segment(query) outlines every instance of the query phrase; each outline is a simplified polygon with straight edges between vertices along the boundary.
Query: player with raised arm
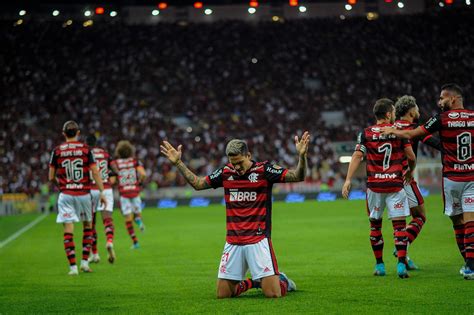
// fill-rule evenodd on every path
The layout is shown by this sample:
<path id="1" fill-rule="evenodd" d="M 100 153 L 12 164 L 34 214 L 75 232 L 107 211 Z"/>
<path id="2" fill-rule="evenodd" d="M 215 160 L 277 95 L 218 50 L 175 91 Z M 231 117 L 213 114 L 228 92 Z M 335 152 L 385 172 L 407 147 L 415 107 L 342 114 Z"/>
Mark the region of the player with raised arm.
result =
<path id="1" fill-rule="evenodd" d="M 97 185 L 100 192 L 99 197 L 100 202 L 106 207 L 108 202 L 103 194 L 104 187 L 96 165 L 94 157 L 89 147 L 85 144 L 78 141 L 80 132 L 78 124 L 73 121 L 67 121 L 63 126 L 62 133 L 67 141 L 58 146 L 52 151 L 49 168 L 49 180 L 58 185 L 60 192 L 58 199 L 58 213 L 56 222 L 64 225 L 64 245 L 66 254 L 69 261 L 70 267 L 69 275 L 78 275 L 78 269 L 76 264 L 75 247 L 73 236 L 74 228 L 74 222 L 83 221 L 83 239 L 82 243 L 83 247 L 81 266 L 82 272 L 92 272 L 88 263 L 88 259 L 93 238 L 92 233 L 92 201 L 90 191 L 91 182 L 90 173 Z"/>
<path id="2" fill-rule="evenodd" d="M 395 109 L 391 100 L 383 98 L 376 101 L 373 111 L 376 119 L 376 124 L 368 127 L 359 133 L 355 150 L 348 168 L 346 180 L 342 189 L 342 196 L 347 199 L 351 188 L 351 181 L 365 154 L 367 165 L 367 208 L 370 224 L 370 241 L 376 260 L 374 275 L 383 277 L 386 273 L 383 258 L 383 248 L 384 242 L 382 234 L 382 221 L 384 209 L 388 208 L 388 218 L 392 220 L 395 244 L 398 258 L 397 273 L 400 278 L 407 278 L 408 274 L 406 264 L 407 244 L 406 218 L 410 213 L 407 196 L 404 189 L 403 162 L 406 158 L 409 166 L 404 177 L 410 180 L 415 167 L 416 159 L 410 143 L 405 140 L 400 140 L 393 136 L 385 136 L 381 134 L 381 127 L 393 125 L 395 118 Z"/>
<path id="3" fill-rule="evenodd" d="M 107 200 L 107 208 L 98 202 L 100 193 L 95 181 L 92 182 L 91 193 L 93 200 L 93 234 L 94 240 L 92 246 L 92 253 L 89 259 L 90 262 L 98 263 L 100 259 L 97 248 L 97 234 L 95 226 L 97 212 L 100 212 L 105 230 L 106 240 L 106 247 L 108 254 L 108 261 L 113 264 L 116 258 L 113 244 L 114 236 L 113 211 L 114 199 L 112 185 L 114 183 L 115 177 L 110 165 L 111 163 L 111 157 L 107 151 L 97 145 L 97 139 L 94 135 L 90 135 L 86 138 L 86 142 L 92 150 L 100 174 L 104 185 L 104 195 Z"/>
<path id="4" fill-rule="evenodd" d="M 408 245 L 412 244 L 421 231 L 426 221 L 426 213 L 424 205 L 424 200 L 417 183 L 413 178 L 405 183 L 404 188 L 407 195 L 412 219 L 409 223 L 406 228 L 408 239 Z M 396 120 L 394 125 L 399 129 L 413 129 L 418 127 L 417 120 L 418 122 L 420 116 L 418 104 L 416 104 L 416 100 L 413 96 L 405 95 L 396 100 L 395 107 Z M 418 144 L 420 141 L 438 150 L 441 150 L 441 145 L 439 139 L 435 138 L 431 134 L 421 139 L 414 139 L 411 142 L 414 154 L 417 155 Z M 412 260 L 407 255 L 407 266 L 408 270 L 414 270 L 418 268 Z M 408 161 L 406 158 L 403 162 L 403 172 L 406 173 L 408 169 Z M 396 249 L 394 253 L 396 256 Z"/>
<path id="5" fill-rule="evenodd" d="M 120 204 L 122 213 L 124 216 L 127 230 L 132 240 L 133 244 L 132 248 L 137 249 L 140 247 L 133 226 L 133 220 L 143 233 L 145 226 L 141 217 L 142 208 L 140 195 L 141 189 L 140 185 L 146 177 L 146 173 L 144 168 L 140 161 L 135 158 L 135 148 L 128 140 L 123 140 L 118 142 L 115 152 L 116 159 L 111 162 L 111 166 L 118 179 L 118 183 L 120 198 Z"/>
<path id="6" fill-rule="evenodd" d="M 304 181 L 307 162 L 307 153 L 310 136 L 308 132 L 304 132 L 300 140 L 296 135 L 295 140 L 296 151 L 298 155 L 298 164 L 295 170 L 289 170 L 267 162 L 259 162 L 253 161 L 245 141 L 237 139 L 231 140 L 226 147 L 226 153 L 229 163 L 205 177 L 196 176 L 181 160 L 182 148 L 181 144 L 176 149 L 166 140 L 160 147 L 162 152 L 178 169 L 192 187 L 196 190 L 223 187 L 225 196 L 227 225 L 227 236 L 218 272 L 217 289 L 217 298 L 224 298 L 236 297 L 251 288 L 260 287 L 266 297 L 276 298 L 286 295 L 287 291 L 292 291 L 296 289 L 296 284 L 283 273 L 279 271 L 271 240 L 271 225 L 272 187 L 274 183 Z M 248 269 L 252 275 L 252 279 L 245 279 Z"/>
<path id="7" fill-rule="evenodd" d="M 442 147 L 443 181 L 444 213 L 451 218 L 458 247 L 466 263 L 460 270 L 466 280 L 474 280 L 474 160 L 472 142 L 474 134 L 474 111 L 465 109 L 463 103 L 463 91 L 457 84 L 445 84 L 441 89 L 438 105 L 442 113 L 432 117 L 423 125 L 411 130 L 397 130 L 393 128 L 383 128 L 382 132 L 386 135 L 394 135 L 405 139 L 419 138 L 439 131 Z"/>

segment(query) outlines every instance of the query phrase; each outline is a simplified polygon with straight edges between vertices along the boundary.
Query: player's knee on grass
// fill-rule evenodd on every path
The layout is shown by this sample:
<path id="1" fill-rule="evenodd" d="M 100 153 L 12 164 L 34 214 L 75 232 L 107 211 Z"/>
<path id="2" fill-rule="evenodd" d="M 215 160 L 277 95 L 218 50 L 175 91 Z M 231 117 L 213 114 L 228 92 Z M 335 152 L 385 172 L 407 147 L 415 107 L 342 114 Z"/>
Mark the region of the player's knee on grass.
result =
<path id="1" fill-rule="evenodd" d="M 269 298 L 277 298 L 283 296 L 282 291 L 280 284 L 280 279 L 278 275 L 273 275 L 275 276 L 271 276 L 263 278 L 262 277 L 261 285 L 262 291 L 265 296 Z"/>
<path id="2" fill-rule="evenodd" d="M 235 281 L 219 279 L 217 281 L 217 299 L 230 298 L 234 296 L 235 285 L 239 282 Z"/>

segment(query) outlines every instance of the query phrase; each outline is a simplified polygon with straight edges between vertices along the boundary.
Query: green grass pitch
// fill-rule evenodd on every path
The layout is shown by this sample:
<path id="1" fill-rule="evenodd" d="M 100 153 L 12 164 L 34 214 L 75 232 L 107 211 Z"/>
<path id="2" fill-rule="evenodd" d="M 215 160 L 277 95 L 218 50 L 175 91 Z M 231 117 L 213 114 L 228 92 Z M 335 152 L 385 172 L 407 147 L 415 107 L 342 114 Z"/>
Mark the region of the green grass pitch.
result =
<path id="1" fill-rule="evenodd" d="M 62 242 L 62 227 L 55 223 L 55 215 L 49 216 L 33 228 L 0 250 L 0 314 L 31 313 L 125 313 L 129 314 L 158 313 L 292 314 L 299 313 L 379 314 L 383 313 L 398 314 L 420 313 L 429 314 L 474 314 L 474 281 L 464 281 L 458 272 L 463 262 L 456 247 L 450 220 L 442 214 L 442 199 L 435 196 L 426 199 L 428 221 L 420 236 L 410 249 L 409 255 L 422 269 L 410 272 L 410 278 L 402 280 L 396 276 L 396 260 L 391 254 L 393 249 L 392 226 L 385 218 L 383 227 L 385 242 L 384 256 L 387 269 L 387 277 L 376 277 L 372 275 L 374 260 L 368 237 L 369 230 L 364 201 L 308 202 L 291 204 L 275 203 L 273 209 L 273 242 L 280 269 L 297 282 L 298 290 L 281 299 L 265 299 L 260 290 L 252 290 L 235 299 L 219 300 L 215 299 L 215 286 L 218 264 L 225 237 L 225 212 L 223 206 L 217 205 L 205 208 L 145 209 L 143 214 L 147 229 L 145 233 L 137 232 L 141 245 L 139 250 L 130 250 L 131 241 L 126 233 L 123 220 L 119 213 L 115 211 L 117 262 L 112 266 L 106 261 L 103 226 L 99 224 L 99 245 L 102 261 L 93 267 L 94 273 L 70 277 Z M 0 217 L 0 241 L 25 224 L 25 216 Z M 77 250 L 82 232 L 78 228 L 75 236 Z"/>

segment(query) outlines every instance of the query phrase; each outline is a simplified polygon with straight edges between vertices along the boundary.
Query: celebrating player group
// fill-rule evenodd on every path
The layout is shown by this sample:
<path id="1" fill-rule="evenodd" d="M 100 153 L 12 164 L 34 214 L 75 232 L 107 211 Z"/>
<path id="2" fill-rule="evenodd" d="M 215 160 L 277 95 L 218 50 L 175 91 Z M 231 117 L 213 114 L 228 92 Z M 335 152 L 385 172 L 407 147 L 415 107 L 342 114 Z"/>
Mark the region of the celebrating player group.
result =
<path id="1" fill-rule="evenodd" d="M 409 271 L 419 268 L 408 255 L 409 245 L 416 240 L 426 221 L 426 212 L 422 195 L 414 178 L 417 148 L 420 141 L 440 151 L 442 156 L 444 212 L 452 220 L 455 238 L 464 262 L 460 272 L 466 280 L 474 280 L 474 161 L 472 143 L 474 128 L 474 112 L 463 107 L 463 91 L 456 83 L 442 86 L 438 104 L 442 113 L 432 117 L 424 124 L 418 125 L 419 109 L 413 96 L 403 96 L 395 102 L 385 97 L 376 101 L 373 110 L 376 122 L 359 133 L 342 192 L 344 198 L 349 198 L 352 178 L 362 161 L 366 160 L 367 182 L 367 210 L 370 226 L 370 242 L 375 258 L 374 276 L 385 276 L 387 272 L 383 258 L 382 218 L 385 208 L 392 223 L 395 246 L 393 251 L 398 260 L 396 272 L 400 278 L 409 278 Z M 260 288 L 266 297 L 281 297 L 296 289 L 296 285 L 278 266 L 271 239 L 272 189 L 275 183 L 296 182 L 305 180 L 310 133 L 305 132 L 294 137 L 297 165 L 289 169 L 264 161 L 255 161 L 245 140 L 235 139 L 228 142 L 225 151 L 228 162 L 207 176 L 198 176 L 182 162 L 182 145 L 175 146 L 164 140 L 159 150 L 176 168 L 195 190 L 224 187 L 227 235 L 217 273 L 217 298 L 236 297 L 252 288 Z M 113 160 L 104 148 L 97 147 L 95 137 L 89 137 L 86 144 L 79 142 L 80 127 L 72 120 L 64 124 L 62 131 L 66 141 L 54 149 L 51 157 L 49 179 L 58 185 L 60 191 L 57 222 L 64 225 L 64 246 L 70 266 L 69 275 L 78 275 L 73 235 L 75 222 L 83 222 L 82 258 L 79 270 L 90 272 L 89 262 L 99 262 L 100 258 L 97 252 L 96 213 L 100 211 L 105 230 L 108 261 L 113 264 L 116 259 L 114 247 L 114 225 L 112 215 L 114 199 L 112 187 L 117 184 L 120 197 L 120 207 L 135 250 L 139 245 L 133 222 L 143 231 L 145 227 L 141 214 L 140 185 L 145 179 L 146 173 L 141 163 L 136 159 L 133 146 L 127 141 L 119 141 Z M 439 132 L 439 138 L 431 135 Z M 252 275 L 246 279 L 247 272 Z"/>

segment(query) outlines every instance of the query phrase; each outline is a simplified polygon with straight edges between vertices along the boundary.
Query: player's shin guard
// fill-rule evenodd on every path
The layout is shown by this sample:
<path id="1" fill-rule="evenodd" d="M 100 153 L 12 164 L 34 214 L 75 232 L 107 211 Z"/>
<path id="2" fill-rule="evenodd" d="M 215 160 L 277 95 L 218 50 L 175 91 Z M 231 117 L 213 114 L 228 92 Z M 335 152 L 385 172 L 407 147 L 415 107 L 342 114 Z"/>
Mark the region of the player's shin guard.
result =
<path id="1" fill-rule="evenodd" d="M 113 219 L 111 218 L 107 218 L 103 220 L 104 228 L 105 226 L 105 231 L 106 239 L 108 243 L 113 243 L 114 237 L 114 228 Z"/>
<path id="2" fill-rule="evenodd" d="M 426 217 L 422 214 L 418 214 L 418 215 L 412 217 L 412 219 L 406 228 L 408 240 L 409 244 L 413 243 L 421 231 L 423 226 L 426 221 Z"/>
<path id="3" fill-rule="evenodd" d="M 245 280 L 244 280 L 239 283 L 235 285 L 234 293 L 232 296 L 232 297 L 236 297 L 247 291 L 253 287 L 253 283 L 251 279 L 249 278 Z"/>
<path id="4" fill-rule="evenodd" d="M 408 241 L 406 229 L 406 224 L 405 220 L 392 220 L 392 223 L 394 231 L 394 239 L 397 252 L 398 261 L 404 263 L 406 262 L 407 250 L 407 245 Z"/>
<path id="5" fill-rule="evenodd" d="M 134 244 L 138 243 L 138 240 L 135 234 L 135 233 L 132 221 L 126 221 L 126 227 L 131 238 Z"/>
<path id="6" fill-rule="evenodd" d="M 370 240 L 373 252 L 376 259 L 377 264 L 382 263 L 383 263 L 383 250 L 384 242 L 381 229 L 382 229 L 382 220 L 370 220 Z"/>
<path id="7" fill-rule="evenodd" d="M 464 239 L 465 255 L 466 263 L 470 270 L 474 270 L 474 221 L 469 221 L 464 224 L 465 229 L 464 230 Z"/>
<path id="8" fill-rule="evenodd" d="M 75 248 L 75 244 L 73 238 L 73 234 L 71 233 L 64 233 L 64 246 L 67 258 L 71 267 L 76 265 Z"/>
<path id="9" fill-rule="evenodd" d="M 83 244 L 82 260 L 87 261 L 89 257 L 90 252 L 93 241 L 93 233 L 92 229 L 88 228 L 85 228 L 83 231 L 83 237 L 82 246 Z"/>
<path id="10" fill-rule="evenodd" d="M 453 227 L 457 244 L 458 247 L 460 252 L 464 259 L 466 258 L 465 253 L 465 246 L 464 242 L 465 236 L 465 225 L 463 224 L 459 224 L 461 225 L 453 225 Z"/>

